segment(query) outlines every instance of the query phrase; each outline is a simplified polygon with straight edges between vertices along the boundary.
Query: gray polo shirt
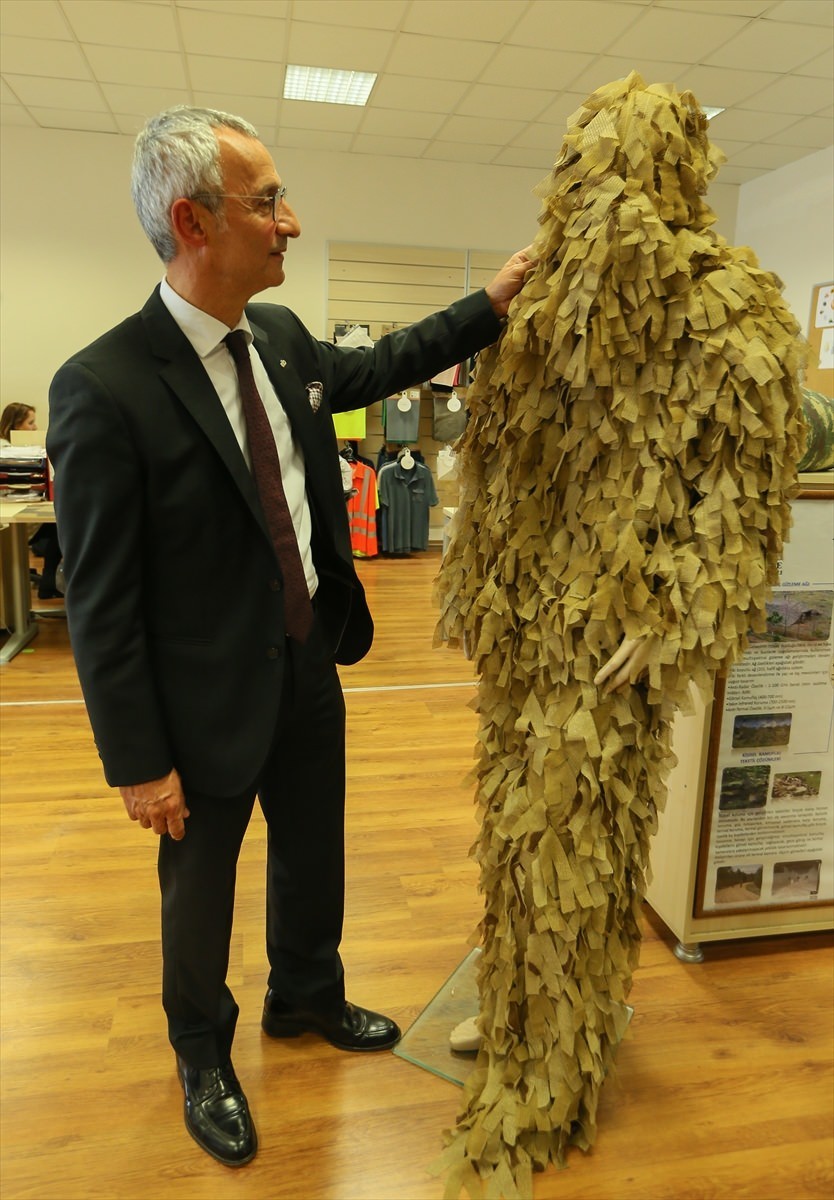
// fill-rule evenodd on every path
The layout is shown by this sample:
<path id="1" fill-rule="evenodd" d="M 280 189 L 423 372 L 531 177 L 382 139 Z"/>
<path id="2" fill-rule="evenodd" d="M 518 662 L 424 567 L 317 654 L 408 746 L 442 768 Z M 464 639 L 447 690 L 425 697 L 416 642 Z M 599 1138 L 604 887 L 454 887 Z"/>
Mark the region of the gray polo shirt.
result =
<path id="1" fill-rule="evenodd" d="M 398 461 L 383 466 L 379 472 L 378 481 L 379 500 L 384 514 L 384 527 L 383 548 L 386 552 L 397 553 L 427 549 L 429 532 L 429 508 L 439 503 L 432 473 L 424 464 L 416 461 L 412 470 L 405 470 Z"/>

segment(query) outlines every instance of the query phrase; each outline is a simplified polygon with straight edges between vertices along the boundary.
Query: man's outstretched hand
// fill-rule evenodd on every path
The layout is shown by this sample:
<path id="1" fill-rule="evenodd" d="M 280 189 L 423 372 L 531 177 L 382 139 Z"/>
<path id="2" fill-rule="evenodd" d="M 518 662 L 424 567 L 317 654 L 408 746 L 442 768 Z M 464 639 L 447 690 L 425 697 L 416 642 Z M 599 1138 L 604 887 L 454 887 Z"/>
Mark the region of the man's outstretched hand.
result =
<path id="1" fill-rule="evenodd" d="M 485 289 L 495 313 L 500 318 L 504 318 L 507 314 L 510 302 L 520 291 L 527 277 L 540 260 L 531 257 L 532 245 L 515 253 L 504 265 Z"/>

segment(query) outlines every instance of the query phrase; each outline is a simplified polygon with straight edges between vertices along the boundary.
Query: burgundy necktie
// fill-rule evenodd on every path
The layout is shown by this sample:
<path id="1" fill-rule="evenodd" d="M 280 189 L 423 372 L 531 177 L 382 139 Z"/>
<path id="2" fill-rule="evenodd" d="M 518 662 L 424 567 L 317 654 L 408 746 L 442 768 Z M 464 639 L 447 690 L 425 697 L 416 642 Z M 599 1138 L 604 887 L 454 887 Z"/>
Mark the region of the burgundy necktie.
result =
<path id="1" fill-rule="evenodd" d="M 313 623 L 313 612 L 295 531 L 282 484 L 279 458 L 272 428 L 254 379 L 246 335 L 243 330 L 234 330 L 224 338 L 237 370 L 241 399 L 246 423 L 253 474 L 282 574 L 284 587 L 285 627 L 287 635 L 301 643 L 306 641 Z"/>

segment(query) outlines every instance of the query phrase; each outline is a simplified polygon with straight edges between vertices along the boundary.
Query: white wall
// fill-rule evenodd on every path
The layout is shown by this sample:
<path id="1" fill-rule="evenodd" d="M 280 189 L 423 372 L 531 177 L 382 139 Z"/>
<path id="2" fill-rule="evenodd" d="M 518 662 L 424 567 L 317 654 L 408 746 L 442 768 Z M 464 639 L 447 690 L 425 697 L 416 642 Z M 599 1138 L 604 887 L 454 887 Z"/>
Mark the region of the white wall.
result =
<path id="1" fill-rule="evenodd" d="M 828 147 L 745 184 L 740 189 L 736 228 L 736 241 L 754 249 L 763 267 L 776 273 L 785 284 L 784 296 L 807 335 L 813 286 L 834 280 L 834 147 Z"/>
<path id="2" fill-rule="evenodd" d="M 128 193 L 133 139 L 114 135 L 7 127 L 3 132 L 0 208 L 2 215 L 0 346 L 0 406 L 14 400 L 36 405 L 40 427 L 46 426 L 48 385 L 53 374 L 66 357 L 140 307 L 161 276 L 162 267 L 138 226 Z M 302 236 L 287 255 L 287 283 L 265 295 L 294 309 L 316 336 L 325 332 L 327 239 L 492 250 L 523 247 L 536 235 L 539 203 L 531 191 L 543 173 L 536 170 L 284 149 L 274 155 L 302 224 Z M 716 184 L 709 197 L 719 216 L 718 229 L 732 239 L 738 188 Z"/>

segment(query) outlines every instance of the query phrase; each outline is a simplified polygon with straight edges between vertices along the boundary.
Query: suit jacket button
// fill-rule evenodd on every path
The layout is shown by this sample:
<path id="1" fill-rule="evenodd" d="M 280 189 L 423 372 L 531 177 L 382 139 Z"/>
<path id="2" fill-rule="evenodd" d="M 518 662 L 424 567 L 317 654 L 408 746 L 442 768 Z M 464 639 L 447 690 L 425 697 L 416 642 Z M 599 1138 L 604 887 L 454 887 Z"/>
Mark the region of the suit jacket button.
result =
<path id="1" fill-rule="evenodd" d="M 276 646 L 268 646 L 266 653 L 268 659 L 278 659 L 281 655 L 281 649 Z"/>
<path id="2" fill-rule="evenodd" d="M 274 592 L 279 592 L 282 587 L 282 581 L 278 578 L 273 578 L 269 580 L 269 589 Z"/>

